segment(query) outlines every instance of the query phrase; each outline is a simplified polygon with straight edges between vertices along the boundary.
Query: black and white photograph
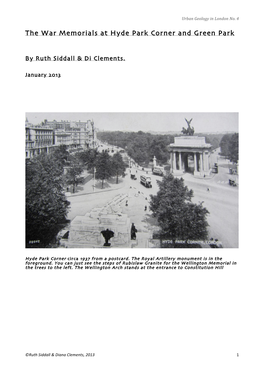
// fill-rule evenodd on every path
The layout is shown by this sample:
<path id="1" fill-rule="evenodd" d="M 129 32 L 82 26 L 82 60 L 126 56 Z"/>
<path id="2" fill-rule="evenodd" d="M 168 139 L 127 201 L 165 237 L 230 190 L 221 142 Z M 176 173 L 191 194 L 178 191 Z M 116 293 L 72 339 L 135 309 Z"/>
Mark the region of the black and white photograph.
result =
<path id="1" fill-rule="evenodd" d="M 235 249 L 239 247 L 238 237 L 239 229 L 238 203 L 239 187 L 239 148 L 238 113 L 203 113 L 199 112 L 173 113 L 56 113 L 26 113 L 25 124 L 26 202 L 26 248 L 88 248 L 134 248 L 138 249 L 181 248 Z"/>

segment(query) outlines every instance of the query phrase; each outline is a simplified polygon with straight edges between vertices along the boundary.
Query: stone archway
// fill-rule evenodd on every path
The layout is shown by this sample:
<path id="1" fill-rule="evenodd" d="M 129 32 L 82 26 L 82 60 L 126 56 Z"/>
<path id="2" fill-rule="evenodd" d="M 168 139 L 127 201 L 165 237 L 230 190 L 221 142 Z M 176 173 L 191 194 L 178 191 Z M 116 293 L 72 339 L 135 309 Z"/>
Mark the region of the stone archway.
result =
<path id="1" fill-rule="evenodd" d="M 175 137 L 175 140 L 173 144 L 170 144 L 171 160 L 171 169 L 173 174 L 178 175 L 182 174 L 185 172 L 191 173 L 197 176 L 209 175 L 211 171 L 210 168 L 210 154 L 211 144 L 206 144 L 204 137 L 192 136 L 183 136 L 181 137 Z"/>

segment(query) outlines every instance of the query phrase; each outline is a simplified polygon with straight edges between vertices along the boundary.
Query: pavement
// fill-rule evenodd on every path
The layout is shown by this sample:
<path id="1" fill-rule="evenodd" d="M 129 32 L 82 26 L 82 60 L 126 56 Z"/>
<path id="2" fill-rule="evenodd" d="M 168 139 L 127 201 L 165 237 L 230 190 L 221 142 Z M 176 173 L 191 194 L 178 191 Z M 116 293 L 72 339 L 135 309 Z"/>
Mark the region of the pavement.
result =
<path id="1" fill-rule="evenodd" d="M 150 192 L 143 186 L 139 182 L 139 175 L 144 172 L 139 170 L 135 171 L 138 176 L 136 180 L 131 180 L 129 170 L 128 168 L 125 178 L 120 177 L 117 185 L 115 178 L 110 181 L 104 183 L 104 187 L 102 190 L 102 183 L 89 178 L 86 170 L 82 176 L 86 178 L 86 183 L 77 187 L 76 193 L 66 193 L 67 198 L 71 203 L 70 211 L 68 215 L 68 219 L 71 220 L 78 215 L 83 215 L 94 208 L 103 207 L 112 200 L 119 194 L 125 194 L 127 197 L 121 202 L 122 212 L 130 217 L 131 223 L 133 222 L 137 229 L 136 240 L 131 240 L 131 248 L 143 248 L 148 247 L 149 238 L 152 238 L 152 231 L 146 217 L 150 215 L 148 206 L 149 202 L 149 196 Z M 146 205 L 147 210 L 144 209 Z"/>

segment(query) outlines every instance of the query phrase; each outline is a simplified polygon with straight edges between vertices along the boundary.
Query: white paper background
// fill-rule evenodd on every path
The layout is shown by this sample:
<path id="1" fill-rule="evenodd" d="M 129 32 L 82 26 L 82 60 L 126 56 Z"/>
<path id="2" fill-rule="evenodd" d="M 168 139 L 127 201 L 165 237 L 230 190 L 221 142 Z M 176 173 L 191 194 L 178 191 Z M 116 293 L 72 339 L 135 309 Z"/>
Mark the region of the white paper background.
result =
<path id="1" fill-rule="evenodd" d="M 4 146 L 2 150 L 3 177 L 1 191 L 4 208 L 2 239 L 3 265 L 2 295 L 3 364 L 5 372 L 107 372 L 222 372 L 261 371 L 263 364 L 260 359 L 261 345 L 258 338 L 263 326 L 261 304 L 263 276 L 261 269 L 262 250 L 262 194 L 260 181 L 262 164 L 262 121 L 263 81 L 261 47 L 261 33 L 258 3 L 253 1 L 250 9 L 244 9 L 238 1 L 209 2 L 141 1 L 126 2 L 118 1 L 48 1 L 42 2 L 24 1 L 4 8 L 2 30 L 4 53 L 2 60 Z M 228 268 L 220 272 L 110 272 L 40 272 L 23 270 L 26 255 L 59 255 L 57 250 L 24 250 L 24 126 L 25 112 L 239 112 L 240 156 L 240 250 L 221 250 L 224 259 L 238 261 L 238 268 Z M 234 29 L 236 37 L 116 38 L 47 38 L 25 37 L 25 29 L 76 30 L 145 30 L 203 30 Z M 123 63 L 96 62 L 79 64 L 46 62 L 32 65 L 24 61 L 25 55 L 124 55 L 127 61 Z M 95 358 L 25 358 L 27 352 L 53 352 L 63 353 L 96 352 Z M 241 17 L 238 22 L 225 22 L 181 21 L 181 17 L 211 17 Z M 42 72 L 50 71 L 62 73 L 62 79 L 24 79 L 25 72 Z M 197 251 L 178 250 L 175 255 L 196 255 Z M 86 251 L 67 250 L 67 255 L 77 256 Z M 120 250 L 111 249 L 111 256 L 123 255 Z M 151 255 L 147 250 L 136 250 L 137 255 Z M 162 255 L 172 255 L 172 250 L 162 250 Z"/>

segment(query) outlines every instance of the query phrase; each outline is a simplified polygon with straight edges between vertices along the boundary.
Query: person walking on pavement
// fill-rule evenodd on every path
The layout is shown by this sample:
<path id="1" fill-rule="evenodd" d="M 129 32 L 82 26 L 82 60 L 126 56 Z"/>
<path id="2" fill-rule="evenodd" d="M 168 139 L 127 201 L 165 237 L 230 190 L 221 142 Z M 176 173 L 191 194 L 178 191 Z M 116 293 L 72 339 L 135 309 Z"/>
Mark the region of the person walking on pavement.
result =
<path id="1" fill-rule="evenodd" d="M 137 230 L 134 224 L 135 223 L 132 223 L 131 230 L 131 238 L 132 240 L 136 240 L 136 236 Z"/>

